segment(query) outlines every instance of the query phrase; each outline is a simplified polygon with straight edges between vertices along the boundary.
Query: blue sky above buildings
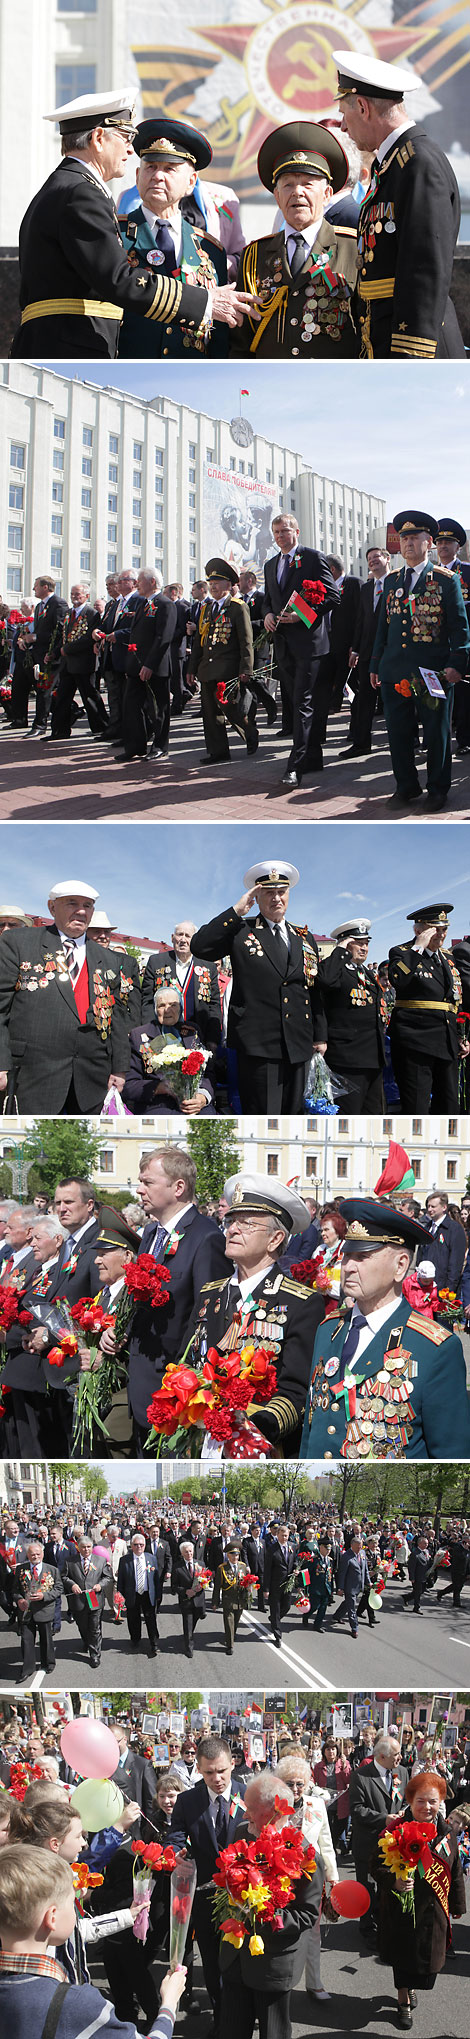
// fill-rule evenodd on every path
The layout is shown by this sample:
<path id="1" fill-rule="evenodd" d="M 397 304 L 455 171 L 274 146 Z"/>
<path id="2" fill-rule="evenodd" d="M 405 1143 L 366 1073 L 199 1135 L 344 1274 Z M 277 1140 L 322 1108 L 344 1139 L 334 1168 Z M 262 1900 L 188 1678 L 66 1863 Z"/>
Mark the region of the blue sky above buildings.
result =
<path id="1" fill-rule="evenodd" d="M 403 507 L 426 509 L 437 516 L 452 514 L 468 524 L 469 431 L 466 380 L 461 363 L 434 362 L 430 378 L 425 364 L 395 362 L 392 377 L 388 363 L 322 363 L 319 379 L 312 364 L 297 364 L 293 373 L 287 372 L 285 362 L 216 363 L 112 363 L 113 386 L 147 399 L 160 395 L 228 420 L 239 412 L 239 385 L 248 386 L 249 394 L 241 403 L 256 432 L 301 454 L 317 472 L 386 499 L 389 518 Z M 110 384 L 109 364 L 87 363 L 86 380 L 102 386 Z M 54 362 L 57 372 L 83 379 L 83 364 Z"/>
<path id="2" fill-rule="evenodd" d="M 292 825 L 277 822 L 221 824 L 108 823 L 105 828 L 91 823 L 0 824 L 0 855 L 3 897 L 32 913 L 45 914 L 49 886 L 70 877 L 95 885 L 111 921 L 128 934 L 154 940 L 169 937 L 177 918 L 188 917 L 200 924 L 242 896 L 244 871 L 261 857 L 286 858 L 300 869 L 301 879 L 291 897 L 291 918 L 324 935 L 344 917 L 367 916 L 372 920 L 373 954 L 378 961 L 394 941 L 407 937 L 406 914 L 418 905 L 453 900 L 452 934 L 466 933 L 470 925 L 470 848 L 467 824 L 382 823 L 317 823 Z"/>

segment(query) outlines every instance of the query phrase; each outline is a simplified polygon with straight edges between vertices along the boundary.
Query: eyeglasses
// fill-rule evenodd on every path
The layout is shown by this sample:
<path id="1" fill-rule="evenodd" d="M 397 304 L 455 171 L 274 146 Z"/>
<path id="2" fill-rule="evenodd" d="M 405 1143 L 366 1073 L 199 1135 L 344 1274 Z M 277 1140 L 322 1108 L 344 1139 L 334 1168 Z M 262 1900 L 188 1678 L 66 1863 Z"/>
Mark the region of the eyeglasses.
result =
<path id="1" fill-rule="evenodd" d="M 224 1221 L 224 1230 L 229 1230 L 231 1223 L 240 1226 L 247 1231 L 252 1231 L 264 1226 L 267 1222 L 263 1217 L 259 1218 L 252 1216 L 244 1216 L 238 1213 L 226 1217 Z"/>

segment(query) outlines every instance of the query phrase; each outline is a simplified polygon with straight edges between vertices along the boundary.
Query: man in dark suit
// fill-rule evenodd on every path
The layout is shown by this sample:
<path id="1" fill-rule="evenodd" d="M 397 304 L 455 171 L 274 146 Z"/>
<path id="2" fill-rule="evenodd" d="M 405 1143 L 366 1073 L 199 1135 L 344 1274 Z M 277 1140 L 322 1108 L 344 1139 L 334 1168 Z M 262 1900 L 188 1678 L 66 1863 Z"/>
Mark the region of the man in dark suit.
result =
<path id="1" fill-rule="evenodd" d="M 467 1239 L 464 1226 L 449 1215 L 447 1193 L 436 1192 L 427 1197 L 425 1222 L 427 1223 L 428 1235 L 426 1242 L 418 1251 L 418 1263 L 424 1259 L 432 1261 L 435 1269 L 435 1280 L 438 1291 L 445 1288 L 454 1293 L 458 1291 L 467 1250 Z"/>
<path id="2" fill-rule="evenodd" d="M 374 1745 L 373 1755 L 353 1771 L 349 1783 L 350 1807 L 352 1822 L 352 1846 L 357 1880 L 369 1890 L 371 1908 L 360 1923 L 360 1931 L 367 1934 L 376 1930 L 377 1895 L 369 1873 L 369 1862 L 375 1844 L 388 1816 L 401 1809 L 408 1774 L 400 1759 L 401 1755 L 399 1742 L 388 1734 L 380 1733 Z"/>
<path id="3" fill-rule="evenodd" d="M 140 599 L 137 590 L 137 576 L 131 569 L 123 569 L 119 575 L 111 578 L 116 581 L 116 596 L 107 605 L 94 635 L 94 641 L 99 653 L 99 671 L 104 677 L 106 682 L 109 716 L 109 736 L 112 741 L 122 741 L 122 719 L 128 644 L 133 635 L 134 612 L 138 608 Z"/>
<path id="4" fill-rule="evenodd" d="M 290 1602 L 289 1583 L 296 1568 L 296 1555 L 289 1543 L 289 1531 L 287 1525 L 272 1525 L 271 1535 L 266 1548 L 264 1576 L 264 1588 L 269 1600 L 270 1620 L 276 1647 L 281 1648 L 281 1624 L 283 1615 L 289 1611 Z"/>
<path id="5" fill-rule="evenodd" d="M 318 953 L 316 941 L 309 930 L 288 922 L 289 890 L 298 883 L 299 873 L 294 865 L 282 861 L 272 866 L 268 858 L 250 867 L 243 877 L 246 890 L 238 902 L 197 930 L 191 941 L 192 952 L 211 962 L 230 954 L 233 981 L 229 1008 L 227 1037 L 228 1047 L 236 1049 L 239 1087 L 243 1112 L 283 1111 L 295 1114 L 303 1109 L 306 1073 L 316 1039 L 314 1016 Z M 255 899 L 259 910 L 254 919 L 247 918 Z"/>
<path id="6" fill-rule="evenodd" d="M 51 1271 L 51 1287 L 47 1298 L 52 1300 L 60 1295 L 71 1305 L 86 1296 L 96 1296 L 102 1285 L 95 1250 L 100 1230 L 100 1210 L 93 1184 L 80 1176 L 58 1181 L 54 1195 L 54 1211 L 65 1229 L 66 1235 L 58 1255 L 57 1263 Z"/>
<path id="7" fill-rule="evenodd" d="M 239 1951 L 227 1940 L 221 1939 L 219 1956 L 222 1979 L 221 2027 L 225 2039 L 250 2039 L 257 2019 L 261 2039 L 291 2039 L 290 1998 L 293 1985 L 300 1982 L 305 1964 L 309 1933 L 319 1917 L 324 1876 L 323 1861 L 316 1848 L 316 1862 L 313 1875 L 296 1880 L 293 1898 L 282 1913 L 282 1929 L 278 1934 L 269 1922 L 262 1921 L 263 1952 L 253 1959 L 246 1940 Z M 245 1795 L 246 1817 L 243 1838 L 259 1838 L 264 1826 L 277 1822 L 276 1799 L 280 1796 L 294 1812 L 293 1791 L 277 1778 L 275 1770 L 262 1772 L 247 1782 Z M 285 1816 L 278 1821 L 281 1826 L 286 1824 Z"/>
<path id="8" fill-rule="evenodd" d="M 438 533 L 436 543 L 437 553 L 440 565 L 453 573 L 459 581 L 468 621 L 470 615 L 470 565 L 467 560 L 460 557 L 460 548 L 466 547 L 467 535 L 464 527 L 459 521 L 451 517 L 443 517 L 438 520 Z M 470 687 L 468 683 L 469 678 L 470 652 L 466 679 L 457 681 L 454 691 L 454 723 L 458 755 L 466 754 L 470 749 Z"/>
<path id="9" fill-rule="evenodd" d="M 25 929 L 3 936 L 0 946 L 0 1090 L 9 1091 L 8 1107 L 16 1094 L 19 1111 L 47 1114 L 99 1112 L 111 1081 L 121 1090 L 130 1058 L 129 1029 L 137 1016 L 135 991 L 116 954 L 111 955 L 86 935 L 98 893 L 82 881 L 68 880 L 51 888 L 48 904 L 54 927 Z M 36 992 L 33 1008 L 28 992 Z"/>
<path id="10" fill-rule="evenodd" d="M 370 665 L 385 577 L 391 569 L 390 554 L 379 543 L 373 543 L 365 550 L 369 577 L 360 587 L 359 601 L 354 630 L 350 642 L 350 667 L 354 667 L 354 677 L 351 682 L 354 688 L 354 699 L 351 705 L 349 736 L 346 746 L 339 753 L 340 759 L 370 754 L 372 748 L 371 731 L 379 697 L 370 680 Z"/>
<path id="11" fill-rule="evenodd" d="M 264 1583 L 265 1561 L 265 1541 L 260 1537 L 258 1523 L 254 1520 L 250 1525 L 248 1533 L 242 1540 L 241 1549 L 249 1569 L 258 1579 L 257 1606 L 259 1612 L 265 1612 Z"/>
<path id="12" fill-rule="evenodd" d="M 185 1538 L 180 1542 L 178 1558 L 173 1563 L 171 1582 L 172 1591 L 176 1593 L 182 1618 L 185 1655 L 191 1659 L 194 1653 L 193 1638 L 196 1625 L 205 1615 L 205 1590 L 198 1582 L 195 1546 L 191 1540 Z"/>
<path id="13" fill-rule="evenodd" d="M 178 1852 L 186 1850 L 189 1842 L 197 1871 L 197 1884 L 193 1908 L 193 1920 L 202 1962 L 206 1986 L 212 2004 L 215 2035 L 219 2032 L 220 2006 L 219 1936 L 214 1924 L 212 1912 L 212 1879 L 217 1857 L 221 1850 L 232 1843 L 239 1831 L 243 1820 L 243 1786 L 232 1789 L 231 1781 L 233 1762 L 228 1743 L 216 1735 L 210 1735 L 200 1746 L 198 1752 L 198 1766 L 201 1772 L 201 1782 L 180 1794 L 172 1814 L 169 1840 Z"/>
<path id="14" fill-rule="evenodd" d="M 153 731 L 151 755 L 159 757 L 168 752 L 169 740 L 170 709 L 171 646 L 176 626 L 176 606 L 158 592 L 160 580 L 154 571 L 142 570 L 138 576 L 137 589 L 139 600 L 132 612 L 132 636 L 128 639 L 122 718 L 122 735 L 125 760 L 146 755 L 149 730 Z"/>
<path id="15" fill-rule="evenodd" d="M 59 1570 L 54 1566 L 45 1565 L 42 1542 L 33 1539 L 28 1546 L 26 1563 L 20 1563 L 13 1574 L 12 1598 L 18 1608 L 23 1669 L 18 1683 L 25 1684 L 30 1682 L 35 1670 L 35 1642 L 37 1629 L 39 1638 L 41 1670 L 51 1672 L 55 1666 L 55 1659 L 52 1632 L 56 1601 L 60 1597 L 62 1581 Z"/>
<path id="16" fill-rule="evenodd" d="M 100 612 L 87 601 L 87 589 L 84 583 L 73 585 L 71 591 L 71 606 L 64 623 L 61 656 L 57 688 L 53 701 L 50 736 L 43 739 L 47 742 L 56 741 L 71 735 L 71 713 L 75 694 L 78 689 L 87 715 L 90 729 L 94 736 L 108 733 L 108 716 L 95 681 L 96 644 L 92 633 L 100 626 Z"/>
<path id="17" fill-rule="evenodd" d="M 70 1560 L 63 1576 L 64 1587 L 70 1598 L 82 1643 L 89 1657 L 90 1666 L 95 1667 L 100 1664 L 102 1640 L 102 1620 L 104 1589 L 111 1576 L 111 1570 L 107 1560 L 100 1556 L 94 1556 L 92 1537 L 82 1537 L 79 1542 L 78 1558 Z"/>
<path id="18" fill-rule="evenodd" d="M 140 1251 L 144 1254 L 153 1253 L 157 1262 L 168 1261 L 169 1302 L 156 1311 L 144 1303 L 134 1313 L 129 1350 L 129 1400 L 133 1417 L 135 1448 L 140 1454 L 149 1428 L 147 1411 L 153 1394 L 160 1385 L 165 1365 L 176 1360 L 183 1351 L 187 1340 L 189 1321 L 204 1282 L 226 1273 L 225 1244 L 219 1228 L 211 1218 L 201 1216 L 194 1201 L 196 1178 L 195 1163 L 185 1150 L 169 1146 L 158 1149 L 143 1158 L 141 1166 L 140 1195 L 147 1222 L 142 1237 Z M 103 1340 L 112 1341 L 113 1333 L 103 1333 Z"/>
<path id="19" fill-rule="evenodd" d="M 189 601 L 184 598 L 182 583 L 166 584 L 162 591 L 163 596 L 176 607 L 176 622 L 171 647 L 170 659 L 171 673 L 171 716 L 180 716 L 183 712 L 185 701 L 188 697 L 184 682 L 184 673 L 187 651 L 186 629 L 190 608 Z"/>
<path id="20" fill-rule="evenodd" d="M 62 1526 L 60 1522 L 51 1521 L 49 1525 L 49 1535 L 44 1547 L 44 1563 L 55 1565 L 61 1576 L 66 1572 L 70 1556 L 70 1546 L 63 1536 Z M 61 1628 L 61 1599 L 57 1600 L 53 1624 L 53 1635 L 59 1633 Z"/>
<path id="21" fill-rule="evenodd" d="M 34 719 L 30 733 L 36 733 L 46 725 L 50 695 L 61 655 L 63 626 L 67 611 L 67 603 L 56 594 L 54 577 L 49 574 L 36 577 L 33 590 L 36 598 L 33 621 L 33 633 L 24 635 L 20 632 L 17 641 L 11 702 L 12 720 L 17 719 L 28 729 L 28 700 L 33 680 L 32 666 L 38 666 L 42 677 L 40 685 L 36 687 L 36 702 Z"/>
<path id="22" fill-rule="evenodd" d="M 282 696 L 293 719 L 293 740 L 282 783 L 289 791 L 299 786 L 305 773 L 323 769 L 321 724 L 316 722 L 315 693 L 322 661 L 329 653 L 327 616 L 340 601 L 340 593 L 323 554 L 300 545 L 299 527 L 295 516 L 281 512 L 272 522 L 273 537 L 280 551 L 265 562 L 264 628 L 270 633 L 275 633 L 275 649 Z M 292 607 L 286 617 L 284 611 L 294 595 L 315 612 L 316 620 L 309 626 Z M 317 594 L 310 594 L 309 584 L 318 589 Z"/>
<path id="23" fill-rule="evenodd" d="M 122 1556 L 119 1563 L 117 1582 L 118 1592 L 124 1594 L 128 1628 L 132 1646 L 137 1649 L 141 1640 L 143 1615 L 149 1642 L 149 1657 L 156 1657 L 158 1635 L 156 1615 L 162 1599 L 164 1577 L 169 1566 L 164 1567 L 161 1575 L 154 1556 L 146 1554 L 144 1534 L 136 1532 L 132 1538 L 130 1552 Z"/>
<path id="24" fill-rule="evenodd" d="M 187 1022 L 194 1020 L 205 1046 L 218 1047 L 221 1035 L 221 1001 L 216 963 L 204 963 L 191 953 L 192 940 L 197 931 L 194 923 L 182 918 L 177 923 L 171 937 L 173 946 L 150 955 L 147 961 L 142 982 L 142 1024 L 145 1028 L 155 1017 L 155 997 L 157 990 L 176 982 L 179 986 L 182 1002 L 182 1018 Z"/>
<path id="25" fill-rule="evenodd" d="M 21 1292 L 22 1311 L 29 1313 L 30 1323 L 25 1325 L 18 1318 L 5 1334 L 6 1362 L 1 1384 L 8 1392 L 2 1439 L 7 1457 L 46 1458 L 54 1452 L 67 1454 L 66 1432 L 62 1432 L 61 1415 L 48 1393 L 42 1361 L 49 1340 L 47 1330 L 33 1313 L 39 1304 L 47 1305 L 50 1300 L 58 1253 L 63 1247 L 63 1228 L 56 1218 L 37 1217 L 31 1236 L 33 1263 Z M 50 1335 L 49 1342 L 53 1346 L 54 1340 Z"/>
<path id="26" fill-rule="evenodd" d="M 315 690 L 315 718 L 323 743 L 326 737 L 328 715 L 341 711 L 344 689 L 350 669 L 350 649 L 353 643 L 358 619 L 361 589 L 361 580 L 352 574 L 346 574 L 343 561 L 334 555 L 326 555 L 326 563 L 331 572 L 340 596 L 340 604 L 331 611 L 329 622 L 329 651 L 322 660 Z"/>

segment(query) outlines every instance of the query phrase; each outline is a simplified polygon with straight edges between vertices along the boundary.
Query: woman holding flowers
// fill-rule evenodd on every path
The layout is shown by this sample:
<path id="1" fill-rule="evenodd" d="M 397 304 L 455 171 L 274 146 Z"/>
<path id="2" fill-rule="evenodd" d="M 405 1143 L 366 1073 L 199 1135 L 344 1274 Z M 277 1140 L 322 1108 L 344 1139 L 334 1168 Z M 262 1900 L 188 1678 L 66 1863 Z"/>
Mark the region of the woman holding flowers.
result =
<path id="1" fill-rule="evenodd" d="M 411 2030 L 418 1989 L 431 1990 L 445 1962 L 451 1916 L 461 1917 L 466 1911 L 465 1885 L 456 1836 L 445 1816 L 446 1781 L 435 1769 L 415 1772 L 406 1787 L 407 1813 L 389 1816 L 370 1865 L 379 1887 L 379 1949 L 382 1960 L 392 1965 L 398 1996 L 398 2022 L 401 2029 Z"/>

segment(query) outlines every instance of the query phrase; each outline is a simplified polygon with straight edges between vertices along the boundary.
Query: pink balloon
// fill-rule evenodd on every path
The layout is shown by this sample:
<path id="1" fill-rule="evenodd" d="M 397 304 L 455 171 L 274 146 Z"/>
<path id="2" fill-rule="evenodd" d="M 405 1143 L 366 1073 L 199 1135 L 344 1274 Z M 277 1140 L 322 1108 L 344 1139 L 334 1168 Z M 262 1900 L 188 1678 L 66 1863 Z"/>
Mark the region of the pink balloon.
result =
<path id="1" fill-rule="evenodd" d="M 110 1729 L 101 1721 L 82 1716 L 67 1723 L 61 1734 L 61 1750 L 65 1760 L 84 1779 L 111 1777 L 118 1766 L 120 1751 L 116 1738 Z"/>
<path id="2" fill-rule="evenodd" d="M 102 1556 L 106 1559 L 108 1559 L 110 1554 L 109 1546 L 108 1548 L 101 1544 L 93 1545 L 93 1555 L 98 1555 Z"/>

